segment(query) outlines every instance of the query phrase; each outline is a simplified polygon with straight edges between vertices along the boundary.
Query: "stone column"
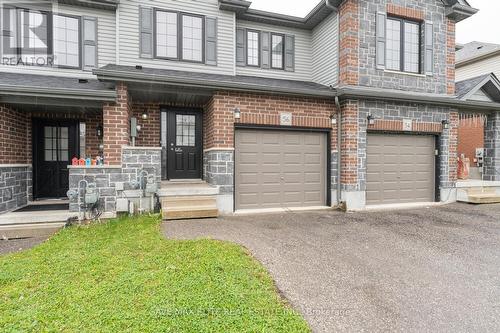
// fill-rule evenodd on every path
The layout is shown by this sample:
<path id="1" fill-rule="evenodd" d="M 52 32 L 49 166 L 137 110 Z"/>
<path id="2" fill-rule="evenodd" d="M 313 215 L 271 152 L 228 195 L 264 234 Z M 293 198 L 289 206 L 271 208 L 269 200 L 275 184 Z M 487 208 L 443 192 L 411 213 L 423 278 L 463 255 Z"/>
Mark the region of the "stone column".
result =
<path id="1" fill-rule="evenodd" d="M 487 124 L 485 128 L 485 149 L 484 168 L 484 172 L 483 179 L 487 181 L 500 181 L 500 112 L 495 112 L 488 115 L 487 120 Z"/>
<path id="2" fill-rule="evenodd" d="M 123 82 L 119 82 L 116 87 L 117 95 L 116 103 L 106 103 L 103 107 L 103 138 L 105 163 L 111 165 L 120 165 L 122 160 L 122 147 L 129 145 L 130 139 L 130 124 L 131 102 L 127 87 Z"/>

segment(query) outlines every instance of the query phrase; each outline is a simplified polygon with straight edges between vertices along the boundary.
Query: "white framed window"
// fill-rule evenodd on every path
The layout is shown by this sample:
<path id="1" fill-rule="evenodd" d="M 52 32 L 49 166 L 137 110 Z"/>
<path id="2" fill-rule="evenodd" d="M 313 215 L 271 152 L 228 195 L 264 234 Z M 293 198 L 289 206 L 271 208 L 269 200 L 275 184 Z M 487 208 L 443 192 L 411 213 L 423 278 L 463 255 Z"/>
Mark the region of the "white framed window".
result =
<path id="1" fill-rule="evenodd" d="M 20 49 L 20 56 L 28 58 L 33 58 L 36 62 L 37 57 L 46 57 L 50 54 L 49 35 L 49 20 L 50 16 L 46 13 L 21 9 L 19 9 L 19 33 L 21 42 Z"/>
<path id="2" fill-rule="evenodd" d="M 387 39 L 386 44 L 386 69 L 412 73 L 421 73 L 421 24 L 418 22 L 399 18 L 387 17 L 386 32 Z"/>
<path id="3" fill-rule="evenodd" d="M 53 38 L 54 64 L 61 67 L 81 68 L 80 53 L 80 19 L 75 17 L 66 16 L 57 14 L 53 16 Z"/>
<path id="4" fill-rule="evenodd" d="M 271 67 L 275 69 L 283 69 L 284 67 L 284 35 L 272 34 L 271 37 L 272 54 L 271 59 Z"/>
<path id="5" fill-rule="evenodd" d="M 182 14 L 182 60 L 198 62 L 203 62 L 203 36 L 204 32 L 203 25 L 204 20 L 203 17 L 190 15 Z"/>
<path id="6" fill-rule="evenodd" d="M 260 65 L 260 33 L 256 31 L 248 30 L 247 31 L 247 65 L 250 66 L 254 66 L 259 67 Z"/>
<path id="7" fill-rule="evenodd" d="M 172 58 L 178 58 L 178 14 L 174 12 L 160 11 L 156 11 L 156 53 L 157 57 Z"/>

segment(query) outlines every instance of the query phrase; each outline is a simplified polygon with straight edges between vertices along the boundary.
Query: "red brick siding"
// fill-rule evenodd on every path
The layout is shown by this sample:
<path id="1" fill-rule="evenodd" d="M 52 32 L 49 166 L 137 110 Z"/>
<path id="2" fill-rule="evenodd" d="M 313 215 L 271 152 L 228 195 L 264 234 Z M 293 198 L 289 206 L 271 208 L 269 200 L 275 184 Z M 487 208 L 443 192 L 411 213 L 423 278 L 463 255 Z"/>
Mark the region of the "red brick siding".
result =
<path id="1" fill-rule="evenodd" d="M 476 153 L 476 148 L 484 148 L 484 124 L 468 121 L 461 121 L 459 126 L 458 133 L 458 155 L 460 156 L 463 154 L 470 159 L 472 166 Z"/>
<path id="2" fill-rule="evenodd" d="M 127 86 L 123 83 L 119 82 L 116 87 L 117 95 L 116 103 L 106 103 L 103 107 L 103 118 L 104 136 L 103 140 L 104 144 L 104 153 L 105 163 L 111 165 L 121 165 L 121 159 L 122 147 L 129 145 L 130 137 L 130 124 L 131 102 L 129 95 Z"/>
<path id="3" fill-rule="evenodd" d="M 24 164 L 29 163 L 27 147 L 28 147 L 27 133 L 28 131 L 28 119 L 27 114 L 13 109 L 6 106 L 0 106 L 0 164 Z M 31 146 L 31 141 L 29 141 L 29 145 Z"/>
<path id="4" fill-rule="evenodd" d="M 459 120 L 459 116 L 458 112 L 451 112 L 449 116 L 449 121 L 450 125 L 449 134 L 449 181 L 452 182 L 457 181 L 458 177 L 457 173 L 458 163 L 457 155 L 458 143 L 458 134 Z"/>
<path id="5" fill-rule="evenodd" d="M 359 81 L 359 15 L 358 0 L 346 0 L 340 5 L 339 12 L 339 41 L 339 81 L 340 85 L 358 85 Z"/>
<path id="6" fill-rule="evenodd" d="M 333 102 L 328 100 L 255 94 L 245 93 L 217 92 L 205 108 L 204 121 L 204 149 L 219 148 L 234 148 L 234 126 L 235 122 L 243 124 L 272 125 L 280 125 L 280 112 L 288 112 L 292 114 L 292 126 L 315 128 L 332 128 L 330 116 L 335 113 L 335 106 Z M 234 109 L 239 107 L 242 117 L 238 120 L 234 119 Z M 332 132 L 332 149 L 336 149 L 336 135 Z"/>
<path id="7" fill-rule="evenodd" d="M 393 4 L 387 4 L 387 12 L 388 14 L 406 18 L 423 21 L 425 17 L 425 13 L 423 11 L 415 9 L 405 7 Z"/>
<path id="8" fill-rule="evenodd" d="M 138 137 L 136 139 L 136 145 L 140 147 L 159 147 L 161 144 L 161 130 L 160 107 L 159 103 L 134 103 L 132 106 L 132 116 L 137 118 L 138 125 L 142 126 L 141 127 L 141 131 L 138 133 Z M 142 119 L 142 116 L 145 112 L 148 116 L 146 120 Z"/>
<path id="9" fill-rule="evenodd" d="M 341 103 L 342 115 L 342 122 L 341 133 L 342 137 L 341 150 L 342 166 L 341 179 L 341 183 L 345 185 L 357 185 L 358 179 L 358 146 L 359 124 L 358 116 L 359 112 L 358 101 L 346 100 Z"/>
<path id="10" fill-rule="evenodd" d="M 447 25 L 447 43 L 446 48 L 447 52 L 446 57 L 447 65 L 446 69 L 447 85 L 447 92 L 450 96 L 455 94 L 455 66 L 456 58 L 455 54 L 456 38 L 456 23 L 450 19 L 446 19 Z"/>
<path id="11" fill-rule="evenodd" d="M 403 131 L 403 126 L 404 122 L 401 120 L 376 120 L 374 124 L 368 126 L 368 130 L 377 131 Z M 437 134 L 442 132 L 442 123 L 425 122 L 421 122 L 413 121 L 412 132 L 425 133 L 435 133 Z"/>

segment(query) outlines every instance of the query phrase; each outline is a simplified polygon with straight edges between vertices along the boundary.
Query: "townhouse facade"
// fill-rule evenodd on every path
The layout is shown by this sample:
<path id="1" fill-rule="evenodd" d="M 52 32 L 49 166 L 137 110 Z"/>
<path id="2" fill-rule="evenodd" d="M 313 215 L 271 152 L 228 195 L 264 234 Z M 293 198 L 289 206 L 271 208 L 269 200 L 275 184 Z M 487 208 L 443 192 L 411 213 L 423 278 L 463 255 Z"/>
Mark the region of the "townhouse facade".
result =
<path id="1" fill-rule="evenodd" d="M 458 118 L 462 110 L 486 110 L 491 120 L 489 160 L 493 169 L 500 167 L 499 106 L 497 102 L 461 100 L 455 94 L 455 24 L 477 12 L 466 1 L 368 0 L 323 0 L 304 19 L 252 9 L 250 2 L 241 0 L 108 0 L 40 2 L 30 0 L 3 4 L 2 64 L 0 68 L 0 167 L 2 171 L 0 212 L 12 210 L 38 199 L 64 197 L 68 189 L 74 189 L 83 178 L 94 184 L 98 189 L 103 210 L 116 213 L 116 203 L 143 169 L 149 171 L 161 188 L 173 181 L 201 180 L 217 190 L 217 209 L 222 213 L 250 210 L 324 207 L 342 205 L 349 210 L 364 209 L 368 206 L 430 202 L 452 202 L 456 199 Z M 105 166 L 69 166 L 74 158 L 92 158 L 103 157 Z M 35 47 L 24 48 L 30 37 L 35 41 Z"/>

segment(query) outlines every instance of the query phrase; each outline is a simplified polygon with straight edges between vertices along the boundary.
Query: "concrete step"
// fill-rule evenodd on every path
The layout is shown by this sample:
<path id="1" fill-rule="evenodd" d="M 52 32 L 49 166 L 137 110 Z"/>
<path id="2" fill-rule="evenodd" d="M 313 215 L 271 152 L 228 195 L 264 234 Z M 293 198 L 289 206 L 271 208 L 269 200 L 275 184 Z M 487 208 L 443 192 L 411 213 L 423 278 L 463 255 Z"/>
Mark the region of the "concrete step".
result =
<path id="1" fill-rule="evenodd" d="M 0 225 L 0 239 L 14 239 L 25 238 L 42 237 L 49 236 L 55 233 L 64 227 L 66 223 L 60 222 L 52 222 L 50 223 L 28 223 L 20 224 Z"/>

